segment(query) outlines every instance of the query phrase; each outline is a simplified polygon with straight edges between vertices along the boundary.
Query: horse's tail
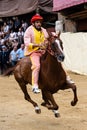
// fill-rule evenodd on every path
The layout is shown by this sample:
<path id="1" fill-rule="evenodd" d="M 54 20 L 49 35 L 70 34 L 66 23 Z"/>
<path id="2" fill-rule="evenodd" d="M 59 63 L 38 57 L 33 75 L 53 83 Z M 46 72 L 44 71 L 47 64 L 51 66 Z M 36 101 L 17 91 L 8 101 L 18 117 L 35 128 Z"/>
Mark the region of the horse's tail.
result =
<path id="1" fill-rule="evenodd" d="M 14 71 L 15 66 L 8 69 L 8 70 L 4 72 L 3 76 L 10 76 Z"/>

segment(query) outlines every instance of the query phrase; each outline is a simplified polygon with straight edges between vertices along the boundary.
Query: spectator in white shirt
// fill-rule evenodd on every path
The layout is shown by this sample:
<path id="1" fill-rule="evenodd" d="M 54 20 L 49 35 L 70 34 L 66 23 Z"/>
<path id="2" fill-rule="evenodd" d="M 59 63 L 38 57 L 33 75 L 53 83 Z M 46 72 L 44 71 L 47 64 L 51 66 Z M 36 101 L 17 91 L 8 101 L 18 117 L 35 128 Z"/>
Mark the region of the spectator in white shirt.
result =
<path id="1" fill-rule="evenodd" d="M 26 21 L 25 23 L 22 19 L 22 26 L 24 33 L 28 27 L 28 25 Z"/>
<path id="2" fill-rule="evenodd" d="M 9 31 L 9 27 L 5 21 L 4 23 L 3 30 L 6 35 Z"/>
<path id="3" fill-rule="evenodd" d="M 15 32 L 12 31 L 14 30 L 11 30 L 9 38 L 9 41 L 17 40 L 18 38 L 18 34 Z"/>

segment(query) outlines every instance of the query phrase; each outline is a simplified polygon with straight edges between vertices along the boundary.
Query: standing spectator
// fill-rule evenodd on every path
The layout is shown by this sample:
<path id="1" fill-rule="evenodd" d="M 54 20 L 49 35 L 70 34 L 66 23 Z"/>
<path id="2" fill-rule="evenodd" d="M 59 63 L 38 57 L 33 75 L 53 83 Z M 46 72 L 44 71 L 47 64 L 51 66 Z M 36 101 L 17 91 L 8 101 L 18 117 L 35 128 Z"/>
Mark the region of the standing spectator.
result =
<path id="1" fill-rule="evenodd" d="M 14 46 L 12 52 L 11 50 L 9 59 L 12 66 L 16 65 L 17 61 L 18 61 L 17 54 L 17 46 Z"/>
<path id="2" fill-rule="evenodd" d="M 19 61 L 21 59 L 24 58 L 24 46 L 25 48 L 24 44 L 21 44 L 21 46 L 17 51 L 17 55 Z"/>
<path id="3" fill-rule="evenodd" d="M 3 26 L 0 26 L 0 36 L 4 36 Z"/>
<path id="4" fill-rule="evenodd" d="M 3 27 L 4 35 L 4 40 L 7 40 L 9 37 L 10 33 L 9 30 L 10 32 L 8 24 L 5 22 L 4 23 Z"/>
<path id="5" fill-rule="evenodd" d="M 5 42 L 4 35 L 1 35 L 0 38 L 0 45 L 4 45 Z"/>
<path id="6" fill-rule="evenodd" d="M 22 28 L 19 28 L 18 35 L 18 42 L 20 46 L 23 42 L 24 43 L 23 41 L 24 33 L 22 30 Z"/>
<path id="7" fill-rule="evenodd" d="M 14 24 L 12 20 L 10 20 L 9 23 L 9 29 L 12 30 L 14 29 Z"/>
<path id="8" fill-rule="evenodd" d="M 28 27 L 28 23 L 23 21 L 22 19 L 22 26 L 24 33 Z"/>
<path id="9" fill-rule="evenodd" d="M 0 62 L 1 70 L 1 74 L 3 74 L 8 67 L 9 59 L 9 53 L 6 46 L 3 45 L 2 47 L 2 51 L 0 51 Z"/>
<path id="10" fill-rule="evenodd" d="M 15 31 L 18 32 L 18 30 L 21 24 L 19 19 L 17 18 L 19 17 L 16 17 L 14 23 Z"/>

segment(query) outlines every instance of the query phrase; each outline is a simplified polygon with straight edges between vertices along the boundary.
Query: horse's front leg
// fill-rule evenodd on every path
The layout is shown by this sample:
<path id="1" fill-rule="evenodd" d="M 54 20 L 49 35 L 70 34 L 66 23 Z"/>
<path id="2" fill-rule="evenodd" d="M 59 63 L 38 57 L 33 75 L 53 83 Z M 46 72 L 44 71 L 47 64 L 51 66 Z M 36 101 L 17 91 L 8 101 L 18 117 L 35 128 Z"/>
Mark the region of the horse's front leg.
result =
<path id="1" fill-rule="evenodd" d="M 66 84 L 65 89 L 71 88 L 72 89 L 74 94 L 74 98 L 71 102 L 71 105 L 74 106 L 75 106 L 78 100 L 77 95 L 77 89 L 75 83 L 71 83 L 70 81 L 66 81 Z"/>

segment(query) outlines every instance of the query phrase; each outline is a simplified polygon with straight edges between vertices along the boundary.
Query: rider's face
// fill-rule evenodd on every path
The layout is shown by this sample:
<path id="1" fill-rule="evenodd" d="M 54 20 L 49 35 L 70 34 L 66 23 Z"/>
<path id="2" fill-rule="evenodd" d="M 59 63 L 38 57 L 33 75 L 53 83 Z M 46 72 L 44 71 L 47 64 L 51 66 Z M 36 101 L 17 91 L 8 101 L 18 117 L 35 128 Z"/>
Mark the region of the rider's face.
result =
<path id="1" fill-rule="evenodd" d="M 42 22 L 41 20 L 38 20 L 34 22 L 33 25 L 37 30 L 41 30 Z"/>

